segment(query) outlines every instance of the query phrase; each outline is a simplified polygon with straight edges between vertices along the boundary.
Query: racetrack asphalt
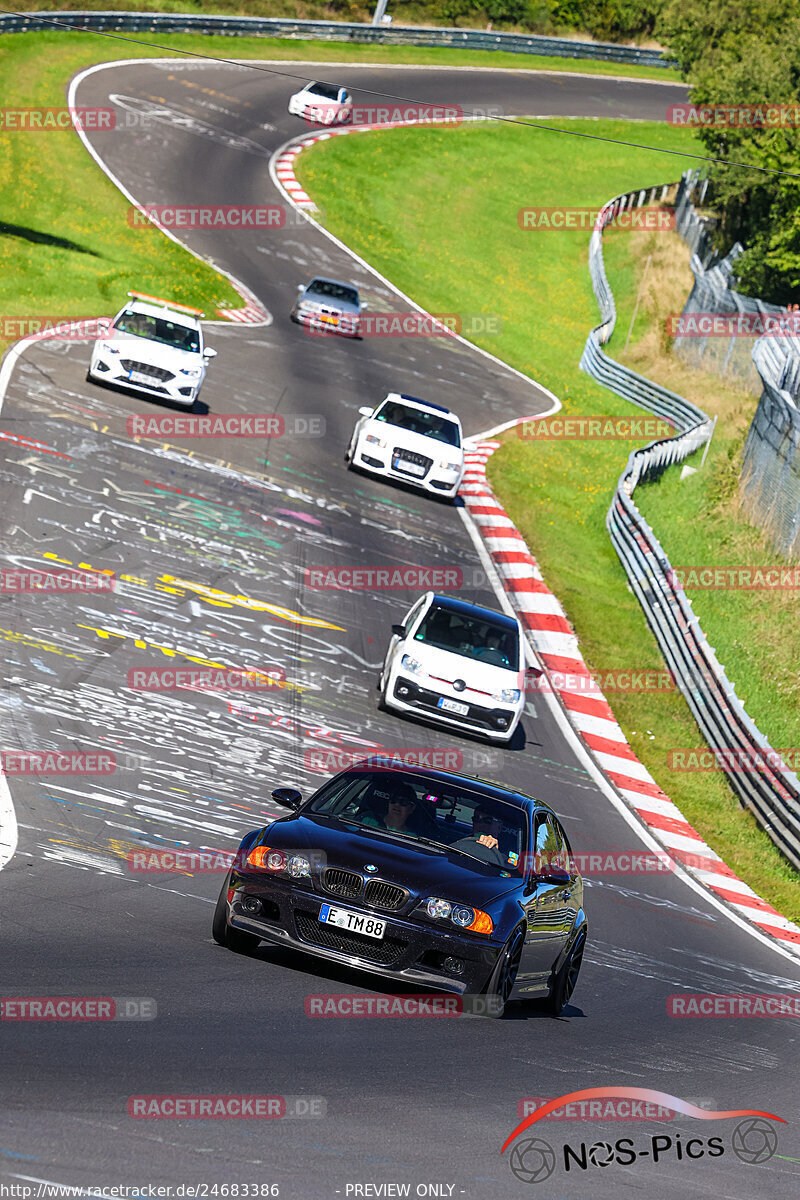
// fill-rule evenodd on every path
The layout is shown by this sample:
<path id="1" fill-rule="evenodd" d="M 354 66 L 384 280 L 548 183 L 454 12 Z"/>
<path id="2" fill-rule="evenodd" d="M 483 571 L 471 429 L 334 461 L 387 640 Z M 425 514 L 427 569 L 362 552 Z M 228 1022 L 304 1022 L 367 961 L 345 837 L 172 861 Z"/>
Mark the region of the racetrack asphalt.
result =
<path id="1" fill-rule="evenodd" d="M 113 752 L 120 767 L 109 777 L 10 778 L 20 846 L 0 875 L 3 995 L 151 997 L 158 1007 L 155 1020 L 102 1023 L 2 1022 L 0 1184 L 17 1185 L 25 1177 L 76 1185 L 277 1184 L 282 1198 L 381 1195 L 352 1189 L 384 1183 L 442 1186 L 440 1194 L 487 1200 L 531 1194 L 596 1200 L 643 1192 L 658 1198 L 792 1196 L 798 1188 L 795 1082 L 788 1064 L 798 1019 L 672 1019 L 666 1012 L 672 993 L 797 991 L 800 967 L 733 923 L 715 904 L 670 875 L 588 878 L 589 949 L 573 1000 L 559 1020 L 519 1008 L 505 1020 L 311 1019 L 304 1014 L 307 995 L 397 990 L 334 966 L 266 946 L 248 959 L 220 949 L 209 934 L 220 874 L 147 875 L 129 870 L 125 855 L 144 846 L 235 847 L 242 833 L 280 811 L 269 797 L 274 785 L 296 783 L 306 794 L 324 778 L 308 757 L 313 750 L 424 747 L 464 752 L 464 766 L 538 795 L 555 807 L 578 851 L 635 850 L 642 844 L 589 775 L 549 708 L 534 695 L 517 748 L 505 751 L 377 711 L 375 683 L 390 632 L 420 589 L 368 592 L 309 588 L 306 570 L 326 565 L 446 567 L 464 572 L 464 598 L 497 606 L 456 509 L 348 472 L 341 458 L 359 407 L 397 389 L 456 408 L 468 435 L 549 407 L 551 398 L 510 370 L 449 338 L 343 340 L 311 337 L 287 318 L 298 284 L 316 272 L 354 281 L 376 311 L 405 309 L 394 293 L 312 226 L 300 221 L 272 231 L 178 231 L 185 242 L 245 283 L 272 317 L 270 325 L 207 327 L 207 341 L 218 350 L 201 397 L 209 412 L 323 417 L 324 437 L 133 440 L 126 418 L 172 411 L 145 399 L 86 383 L 89 343 L 39 343 L 16 364 L 3 402 L 0 543 L 7 565 L 84 564 L 125 577 L 113 593 L 3 595 L 3 743 L 7 750 L 76 749 Z M 285 111 L 295 80 L 242 67 L 172 62 L 99 70 L 80 81 L 79 105 L 108 104 L 110 95 L 161 107 L 153 125 L 91 136 L 110 172 L 142 203 L 267 204 L 280 201 L 268 173 L 269 157 L 303 125 Z M 516 1179 L 499 1149 L 517 1122 L 520 1099 L 625 1084 L 669 1093 L 713 1110 L 760 1109 L 781 1116 L 779 1154 L 760 1164 L 744 1163 L 732 1149 L 733 1120 L 543 1122 L 530 1131 L 557 1147 L 632 1137 L 641 1156 L 633 1165 L 563 1169 L 536 1186 Z M 667 104 L 685 98 L 680 86 L 569 76 L 327 66 L 321 76 L 349 84 L 357 102 L 374 103 L 374 92 L 513 113 L 662 118 Z M 291 1120 L 144 1121 L 126 1115 L 129 1096 L 174 1093 L 324 1097 L 326 1116 Z M 250 669 L 277 662 L 292 686 L 244 695 L 136 692 L 126 685 L 129 669 L 199 658 Z M 677 1158 L 676 1136 L 723 1137 L 724 1155 Z M 654 1163 L 651 1136 L 671 1136 L 674 1144 Z M 312 78 L 314 69 L 283 63 L 277 70 Z"/>

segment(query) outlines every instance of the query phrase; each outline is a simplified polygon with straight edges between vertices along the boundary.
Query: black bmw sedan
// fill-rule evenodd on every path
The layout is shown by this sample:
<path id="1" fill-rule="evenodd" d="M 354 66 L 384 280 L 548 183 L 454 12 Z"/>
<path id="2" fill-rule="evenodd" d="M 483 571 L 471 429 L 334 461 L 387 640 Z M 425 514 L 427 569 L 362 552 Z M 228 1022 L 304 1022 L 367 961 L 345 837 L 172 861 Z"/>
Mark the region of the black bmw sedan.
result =
<path id="1" fill-rule="evenodd" d="M 296 811 L 246 835 L 223 884 L 212 922 L 215 942 L 241 954 L 254 950 L 261 941 L 287 946 L 406 984 L 490 999 L 489 1015 L 501 1016 L 507 1001 L 540 998 L 551 1012 L 559 1013 L 570 997 L 578 977 L 588 929 L 583 906 L 583 888 L 564 829 L 548 805 L 499 784 L 445 771 L 381 765 L 379 760 L 367 760 L 331 778 L 306 801 L 295 788 L 277 788 L 272 798 Z"/>

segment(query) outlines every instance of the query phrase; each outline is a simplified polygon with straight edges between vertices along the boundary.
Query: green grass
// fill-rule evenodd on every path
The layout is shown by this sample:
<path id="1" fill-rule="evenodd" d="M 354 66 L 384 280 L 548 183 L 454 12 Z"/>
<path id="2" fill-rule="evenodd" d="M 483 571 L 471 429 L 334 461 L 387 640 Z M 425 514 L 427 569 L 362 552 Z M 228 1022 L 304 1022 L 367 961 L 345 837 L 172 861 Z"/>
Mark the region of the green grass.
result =
<path id="1" fill-rule="evenodd" d="M 327 226 L 429 311 L 493 313 L 504 318 L 500 334 L 475 341 L 536 379 L 560 396 L 567 414 L 631 414 L 632 408 L 577 370 L 580 352 L 597 312 L 588 276 L 586 232 L 525 232 L 517 224 L 517 210 L 524 205 L 598 205 L 619 191 L 678 178 L 687 160 L 605 143 L 580 141 L 540 130 L 482 125 L 453 130 L 413 129 L 329 141 L 303 155 L 297 167 L 301 183 L 324 206 Z M 662 660 L 605 532 L 605 514 L 632 445 L 624 442 L 526 442 L 511 433 L 488 467 L 491 483 L 540 562 L 544 575 L 577 629 L 586 659 L 595 669 L 663 667 Z M 745 880 L 789 917 L 800 917 L 800 892 L 796 876 L 749 814 L 741 809 L 721 773 L 681 774 L 666 768 L 668 750 L 703 743 L 680 694 L 664 692 L 610 695 L 616 716 L 641 759 L 702 835 Z M 605 122 L 558 122 L 561 126 L 693 153 L 697 147 L 688 132 L 658 125 Z M 610 248 L 632 235 L 618 232 L 607 235 Z M 633 285 L 633 265 L 617 286 Z"/>
<path id="2" fill-rule="evenodd" d="M 199 43 L 214 42 L 221 56 L 281 58 L 348 62 L 357 61 L 420 64 L 482 66 L 499 68 L 577 71 L 681 82 L 680 72 L 675 69 L 550 56 L 511 53 L 507 51 L 485 51 L 394 45 L 370 46 L 320 40 L 231 37 L 196 38 L 187 36 L 144 33 L 126 36 L 167 44 L 174 48 L 199 49 Z M 280 18 L 370 23 L 374 9 L 372 1 L 349 0 L 347 12 L 339 2 L 339 11 L 317 0 L 211 0 L 161 0 L 153 5 L 143 0 L 122 0 L 114 4 L 113 11 L 121 11 Z M 438 5 L 418 0 L 406 0 L 394 6 L 393 15 L 396 26 L 447 27 Z M 59 17 L 50 0 L 36 0 L 9 6 L 10 11 L 38 12 Z M 76 0 L 59 5 L 59 10 L 108 11 L 108 0 Z M 588 36 L 543 27 L 533 32 L 578 41 L 592 41 Z M 461 28 L 485 31 L 486 23 L 478 11 L 471 20 L 466 14 Z M 495 25 L 494 32 L 531 32 L 511 26 Z M 99 45 L 109 40 L 94 34 L 94 41 Z M 67 34 L 71 39 L 80 35 Z"/>

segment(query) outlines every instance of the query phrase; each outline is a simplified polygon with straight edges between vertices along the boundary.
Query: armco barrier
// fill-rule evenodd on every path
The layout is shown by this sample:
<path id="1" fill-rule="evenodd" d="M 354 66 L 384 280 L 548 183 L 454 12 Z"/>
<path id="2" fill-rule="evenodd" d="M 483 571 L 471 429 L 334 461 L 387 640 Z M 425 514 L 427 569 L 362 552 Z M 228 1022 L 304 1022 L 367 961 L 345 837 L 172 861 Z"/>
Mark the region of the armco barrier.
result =
<path id="1" fill-rule="evenodd" d="M 343 41 L 364 44 L 409 45 L 477 49 L 643 65 L 655 68 L 670 68 L 677 65 L 658 51 L 608 43 L 597 43 L 530 35 L 444 28 L 422 28 L 395 26 L 374 26 L 362 23 L 228 16 L 126 12 L 63 12 L 0 15 L 0 33 L 15 33 L 42 30 L 48 20 L 58 22 L 50 27 L 122 32 L 186 33 Z"/>
<path id="2" fill-rule="evenodd" d="M 603 266 L 602 229 L 620 209 L 646 203 L 648 191 L 616 197 L 605 205 L 590 245 L 590 272 L 601 315 L 601 324 L 590 332 L 580 366 L 614 393 L 673 422 L 678 435 L 633 452 L 618 483 L 606 520 L 611 540 L 663 654 L 704 736 L 712 747 L 730 751 L 734 763 L 738 754 L 752 757 L 757 751 L 764 765 L 755 770 L 736 770 L 722 763 L 732 788 L 794 867 L 800 868 L 800 784 L 793 773 L 768 765 L 780 759 L 746 713 L 714 651 L 705 638 L 685 591 L 674 583 L 675 577 L 663 548 L 632 500 L 637 484 L 655 477 L 699 448 L 710 436 L 711 422 L 705 413 L 687 400 L 610 359 L 600 347 L 612 336 L 616 318 L 613 296 Z"/>

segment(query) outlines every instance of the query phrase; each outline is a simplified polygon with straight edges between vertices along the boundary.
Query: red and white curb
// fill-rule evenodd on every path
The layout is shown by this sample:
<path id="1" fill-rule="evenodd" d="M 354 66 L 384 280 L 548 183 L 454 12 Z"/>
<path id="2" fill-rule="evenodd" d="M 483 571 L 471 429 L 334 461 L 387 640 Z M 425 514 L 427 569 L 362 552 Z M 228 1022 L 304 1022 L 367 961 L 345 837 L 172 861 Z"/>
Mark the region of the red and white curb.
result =
<path id="1" fill-rule="evenodd" d="M 501 443 L 489 440 L 473 442 L 465 452 L 467 466 L 460 494 L 534 648 L 545 669 L 550 687 L 560 699 L 574 728 L 614 789 L 634 811 L 677 863 L 712 893 L 759 928 L 800 954 L 800 928 L 777 912 L 742 881 L 704 841 L 637 758 L 583 660 L 577 638 L 557 598 L 550 591 L 523 538 L 494 495 L 486 478 L 486 463 Z"/>
<path id="2" fill-rule="evenodd" d="M 267 323 L 271 323 L 269 314 L 253 300 L 248 305 L 239 309 L 217 309 L 218 314 L 232 322 L 251 325 L 259 325 Z"/>

